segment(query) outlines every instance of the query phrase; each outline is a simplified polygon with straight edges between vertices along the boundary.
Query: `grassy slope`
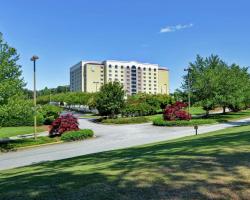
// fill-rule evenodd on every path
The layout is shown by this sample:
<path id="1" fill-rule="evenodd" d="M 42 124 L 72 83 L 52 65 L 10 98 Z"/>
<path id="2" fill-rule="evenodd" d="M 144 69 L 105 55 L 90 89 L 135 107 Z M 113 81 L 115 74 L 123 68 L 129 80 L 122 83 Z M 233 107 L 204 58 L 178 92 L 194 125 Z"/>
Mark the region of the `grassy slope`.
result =
<path id="1" fill-rule="evenodd" d="M 14 136 L 18 135 L 29 134 L 34 132 L 34 128 L 32 127 L 26 126 L 22 126 L 24 127 L 0 127 L 0 138 L 2 138 Z M 37 132 L 42 132 L 47 130 L 46 126 L 42 126 L 37 128 Z"/>
<path id="2" fill-rule="evenodd" d="M 245 199 L 249 199 L 250 191 L 250 126 L 241 126 L 243 127 L 232 128 L 203 135 L 188 137 L 176 140 L 138 147 L 101 153 L 78 157 L 59 161 L 47 162 L 41 164 L 9 170 L 0 171 L 0 195 L 2 199 L 30 199 L 43 200 L 62 199 L 66 200 L 73 199 L 82 199 L 97 200 L 101 199 L 128 200 L 135 199 L 139 200 L 152 199 Z"/>

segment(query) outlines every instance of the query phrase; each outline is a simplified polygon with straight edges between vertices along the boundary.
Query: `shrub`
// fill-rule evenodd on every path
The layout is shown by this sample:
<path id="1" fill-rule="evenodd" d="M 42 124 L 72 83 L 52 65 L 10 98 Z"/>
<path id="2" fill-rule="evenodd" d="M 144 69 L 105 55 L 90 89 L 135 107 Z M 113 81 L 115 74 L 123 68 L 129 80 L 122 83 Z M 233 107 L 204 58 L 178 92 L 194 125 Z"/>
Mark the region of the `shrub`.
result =
<path id="1" fill-rule="evenodd" d="M 132 117 L 128 118 L 124 118 L 108 119 L 104 119 L 101 121 L 102 123 L 111 124 L 126 124 L 141 123 L 149 122 L 150 120 L 145 117 Z"/>
<path id="2" fill-rule="evenodd" d="M 167 121 L 166 122 L 163 118 L 159 117 L 160 118 L 155 118 L 153 121 L 153 125 L 158 126 L 191 126 L 198 125 L 211 124 L 218 123 L 219 121 L 215 119 L 200 119 L 184 120 Z"/>
<path id="3" fill-rule="evenodd" d="M 34 113 L 33 106 L 32 102 L 27 100 L 15 98 L 13 98 L 8 101 L 8 103 L 2 106 L 0 106 L 0 126 L 4 127 L 19 126 L 32 126 L 34 122 Z M 39 112 L 37 112 L 37 125 L 42 125 L 44 120 L 43 115 Z"/>
<path id="4" fill-rule="evenodd" d="M 91 129 L 84 129 L 82 130 L 74 131 L 70 131 L 66 132 L 61 136 L 61 140 L 66 141 L 74 141 L 81 140 L 91 137 L 93 137 L 94 133 Z"/>
<path id="5" fill-rule="evenodd" d="M 183 108 L 187 107 L 187 104 L 180 102 L 175 102 L 175 103 L 166 107 L 163 114 L 165 120 L 171 121 L 176 120 L 189 120 L 191 119 L 191 115 L 184 110 L 181 109 L 185 109 Z"/>
<path id="6" fill-rule="evenodd" d="M 53 105 L 46 104 L 48 105 L 43 105 L 39 111 L 40 111 L 43 116 L 44 120 L 44 124 L 47 125 L 51 125 L 54 120 L 59 117 L 59 115 L 62 110 L 63 109 L 57 106 Z"/>
<path id="7" fill-rule="evenodd" d="M 67 131 L 75 131 L 79 130 L 77 118 L 70 114 L 66 114 L 68 115 L 63 115 L 59 117 L 55 120 L 52 123 L 50 132 L 50 136 L 59 135 L 60 135 Z"/>

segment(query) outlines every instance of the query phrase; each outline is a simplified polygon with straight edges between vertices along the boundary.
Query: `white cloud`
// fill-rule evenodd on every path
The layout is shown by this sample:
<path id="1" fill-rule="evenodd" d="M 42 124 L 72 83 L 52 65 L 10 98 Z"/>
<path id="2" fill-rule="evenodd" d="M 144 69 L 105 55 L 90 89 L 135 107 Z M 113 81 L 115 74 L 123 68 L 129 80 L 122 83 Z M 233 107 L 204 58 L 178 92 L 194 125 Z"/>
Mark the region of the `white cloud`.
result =
<path id="1" fill-rule="evenodd" d="M 191 22 L 190 24 L 186 24 L 182 25 L 180 24 L 173 26 L 169 26 L 165 27 L 160 30 L 160 33 L 166 33 L 178 31 L 178 30 L 190 28 L 194 26 Z"/>

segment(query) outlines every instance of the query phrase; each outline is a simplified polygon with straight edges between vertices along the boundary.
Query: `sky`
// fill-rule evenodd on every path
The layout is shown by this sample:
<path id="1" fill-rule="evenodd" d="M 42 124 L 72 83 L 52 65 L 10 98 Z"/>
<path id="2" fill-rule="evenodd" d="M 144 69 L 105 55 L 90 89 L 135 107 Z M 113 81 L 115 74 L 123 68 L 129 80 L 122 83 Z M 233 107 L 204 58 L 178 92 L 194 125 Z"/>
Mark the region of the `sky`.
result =
<path id="1" fill-rule="evenodd" d="M 116 60 L 135 61 L 153 63 L 166 67 L 170 70 L 170 91 L 172 92 L 181 86 L 184 70 L 190 63 L 194 61 L 197 54 L 205 57 L 215 53 L 229 64 L 236 63 L 242 66 L 250 66 L 250 0 L 244 0 L 125 0 L 0 0 L 0 30 L 3 34 L 4 38 L 11 46 L 15 47 L 20 55 L 19 65 L 22 65 L 23 76 L 28 88 L 32 89 L 32 63 L 30 59 L 33 54 L 38 55 L 39 59 L 37 63 L 37 89 L 69 84 L 69 68 L 81 60 L 95 60 L 99 61 L 111 59 Z"/>

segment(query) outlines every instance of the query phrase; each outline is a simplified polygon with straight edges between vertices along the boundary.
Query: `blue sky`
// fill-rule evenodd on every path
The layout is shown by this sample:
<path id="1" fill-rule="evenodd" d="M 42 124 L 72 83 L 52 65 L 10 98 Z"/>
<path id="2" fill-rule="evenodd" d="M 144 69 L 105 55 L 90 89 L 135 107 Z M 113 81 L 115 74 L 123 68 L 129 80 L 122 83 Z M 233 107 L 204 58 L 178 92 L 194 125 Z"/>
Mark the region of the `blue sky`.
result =
<path id="1" fill-rule="evenodd" d="M 44 0 L 0 0 L 0 30 L 9 44 L 17 48 L 19 54 L 25 80 L 28 88 L 32 88 L 32 64 L 29 58 L 36 53 L 40 58 L 37 65 L 38 69 L 38 88 L 53 87 L 69 84 L 69 67 L 81 60 L 103 60 L 107 59 L 128 60 L 134 60 L 144 62 L 157 63 L 170 69 L 170 87 L 172 92 L 181 85 L 184 67 L 194 60 L 197 54 L 204 56 L 216 53 L 229 63 L 235 62 L 243 66 L 250 66 L 250 0 L 143 0 Z"/>

